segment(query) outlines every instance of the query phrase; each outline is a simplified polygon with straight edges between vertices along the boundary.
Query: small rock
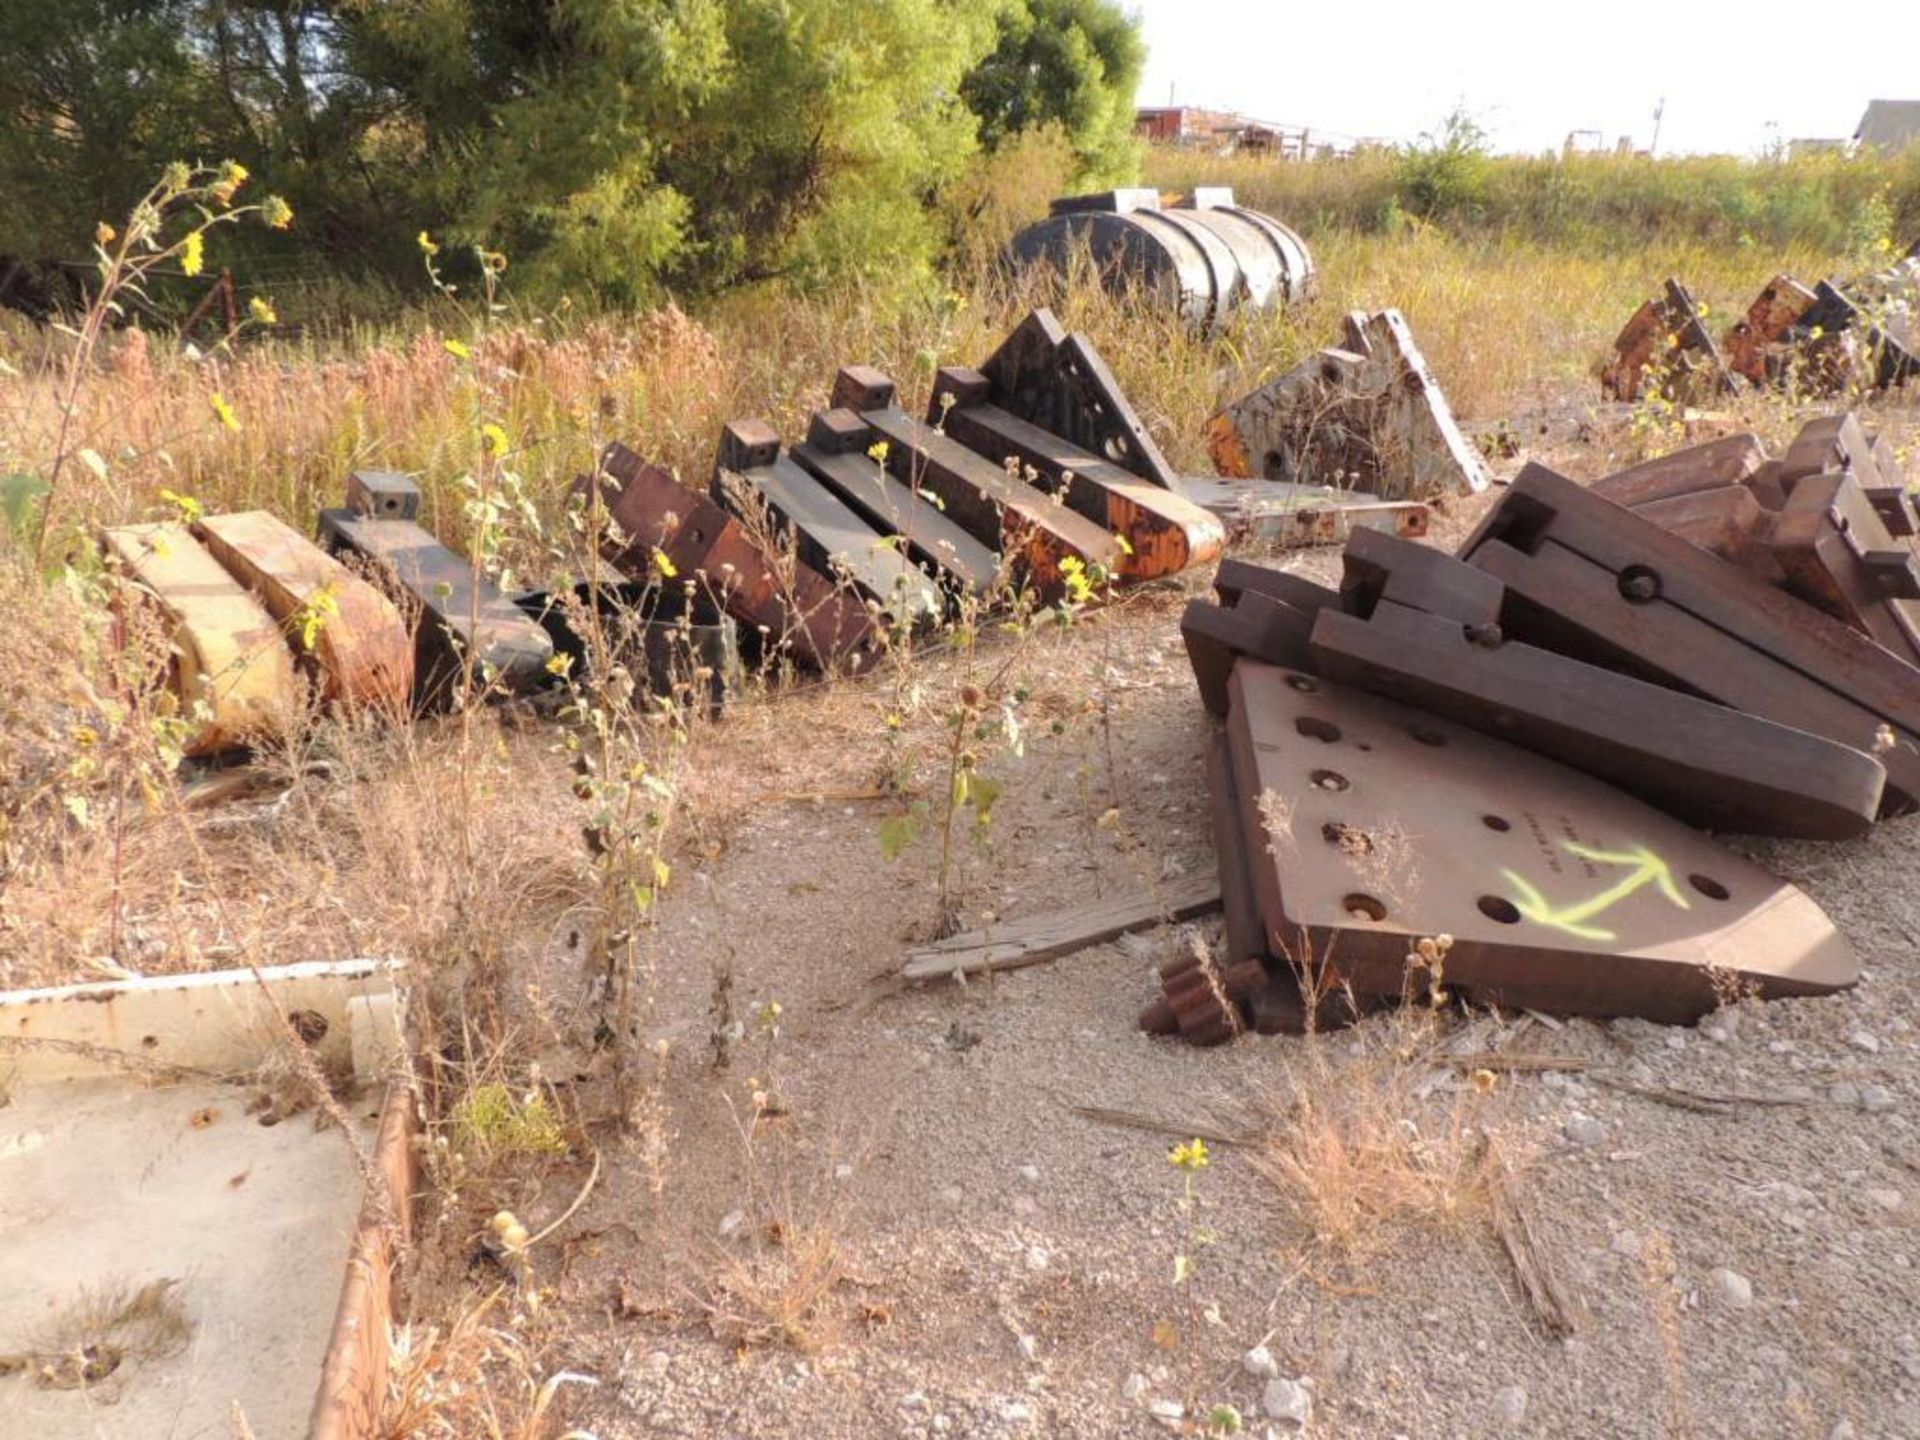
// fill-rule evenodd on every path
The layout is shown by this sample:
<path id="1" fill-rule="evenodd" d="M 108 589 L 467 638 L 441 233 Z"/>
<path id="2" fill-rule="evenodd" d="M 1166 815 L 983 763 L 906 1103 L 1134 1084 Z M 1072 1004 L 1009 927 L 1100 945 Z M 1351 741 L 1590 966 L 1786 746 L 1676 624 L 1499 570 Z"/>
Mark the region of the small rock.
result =
<path id="1" fill-rule="evenodd" d="M 1709 1277 L 1715 1294 L 1721 1303 L 1731 1309 L 1744 1310 L 1750 1307 L 1753 1301 L 1753 1290 L 1751 1282 L 1744 1276 L 1730 1269 L 1722 1267 L 1714 1270 Z"/>
<path id="2" fill-rule="evenodd" d="M 902 1396 L 897 1403 L 899 1408 L 907 1410 L 925 1410 L 929 1408 L 929 1401 L 923 1392 L 915 1391 Z"/>
<path id="3" fill-rule="evenodd" d="M 1848 1043 L 1857 1049 L 1870 1054 L 1878 1053 L 1880 1046 L 1878 1038 L 1866 1030 L 1855 1030 L 1848 1037 Z"/>
<path id="4" fill-rule="evenodd" d="M 1011 1209 L 1016 1216 L 1028 1217 L 1036 1213 L 1037 1206 L 1032 1197 L 1022 1194 L 1014 1196 L 1011 1202 Z"/>
<path id="5" fill-rule="evenodd" d="M 834 1175 L 836 1181 L 844 1182 L 850 1180 L 854 1174 L 853 1166 L 843 1163 L 835 1166 Z"/>
<path id="6" fill-rule="evenodd" d="M 1856 1429 L 1850 1421 L 1843 1419 L 1836 1423 L 1829 1433 L 1828 1440 L 1856 1440 L 1857 1433 Z"/>
<path id="7" fill-rule="evenodd" d="M 1860 1093 L 1859 1088 L 1848 1082 L 1837 1082 L 1829 1088 L 1828 1099 L 1834 1105 L 1851 1107 L 1860 1104 Z"/>
<path id="8" fill-rule="evenodd" d="M 1506 1426 L 1515 1427 L 1523 1422 L 1528 1408 L 1529 1396 L 1524 1388 L 1517 1386 L 1507 1386 L 1496 1392 L 1493 1398 L 1493 1410 L 1497 1419 Z"/>
<path id="9" fill-rule="evenodd" d="M 1675 1050 L 1682 1050 L 1686 1048 L 1687 1042 L 1687 1037 L 1685 1033 L 1677 1030 L 1670 1030 L 1664 1037 L 1665 1044 L 1669 1048 Z"/>
<path id="10" fill-rule="evenodd" d="M 1861 1087 L 1859 1091 L 1859 1104 L 1865 1110 L 1871 1113 L 1882 1113 L 1894 1108 L 1895 1102 L 1892 1092 L 1883 1086 L 1870 1084 Z"/>
<path id="11" fill-rule="evenodd" d="M 1146 1376 L 1137 1372 L 1128 1375 L 1122 1386 L 1122 1394 L 1124 1399 L 1131 1403 L 1138 1403 L 1144 1398 L 1150 1385 Z"/>
<path id="12" fill-rule="evenodd" d="M 1171 1423 L 1180 1421 L 1184 1415 L 1184 1407 L 1180 1402 L 1168 1399 L 1156 1399 L 1149 1404 L 1148 1411 L 1157 1420 Z"/>
<path id="13" fill-rule="evenodd" d="M 723 1216 L 719 1223 L 718 1232 L 722 1238 L 731 1236 L 741 1229 L 745 1221 L 745 1212 L 740 1209 L 734 1209 Z"/>
<path id="14" fill-rule="evenodd" d="M 1273 1379 L 1278 1377 L 1280 1373 L 1278 1365 L 1267 1346 L 1263 1344 L 1249 1349 L 1243 1357 L 1243 1367 L 1248 1374 L 1261 1379 Z"/>
<path id="15" fill-rule="evenodd" d="M 1299 1381 L 1281 1377 L 1269 1381 L 1262 1394 L 1262 1410 L 1270 1418 L 1297 1427 L 1303 1427 L 1311 1422 L 1313 1403 L 1311 1391 Z"/>
<path id="16" fill-rule="evenodd" d="M 1030 1421 L 1033 1417 L 1032 1407 L 1028 1403 L 1017 1401 L 1005 1402 L 1001 1408 L 1001 1418 L 1009 1423 L 1024 1423 Z"/>
<path id="17" fill-rule="evenodd" d="M 1889 1188 L 1873 1188 L 1866 1191 L 1867 1198 L 1881 1209 L 1891 1212 L 1901 1209 L 1904 1198 L 1900 1190 Z"/>
<path id="18" fill-rule="evenodd" d="M 1028 1269 L 1036 1271 L 1043 1271 L 1049 1267 L 1050 1258 L 1046 1250 L 1036 1245 L 1028 1249 L 1025 1258 L 1025 1262 Z"/>
<path id="19" fill-rule="evenodd" d="M 1633 1259 L 1638 1259 L 1642 1252 L 1644 1240 L 1636 1231 L 1624 1230 L 1613 1235 L 1611 1247 L 1614 1253 Z"/>
<path id="20" fill-rule="evenodd" d="M 951 1206 L 957 1206 L 964 1202 L 964 1193 L 960 1186 L 948 1186 L 941 1189 L 940 1196 L 943 1202 Z"/>
<path id="21" fill-rule="evenodd" d="M 1028 1361 L 1032 1361 L 1036 1359 L 1038 1352 L 1038 1343 L 1035 1336 L 1028 1334 L 1023 1334 L 1018 1337 L 1017 1345 L 1022 1358 Z"/>
<path id="22" fill-rule="evenodd" d="M 1586 1147 L 1602 1144 L 1607 1136 L 1606 1127 L 1600 1122 L 1584 1114 L 1575 1114 L 1564 1123 L 1563 1132 L 1570 1143 Z"/>
<path id="23" fill-rule="evenodd" d="M 1031 1164 L 1021 1166 L 1019 1172 L 1020 1179 L 1029 1184 L 1037 1184 L 1040 1180 L 1040 1172 L 1037 1167 Z"/>

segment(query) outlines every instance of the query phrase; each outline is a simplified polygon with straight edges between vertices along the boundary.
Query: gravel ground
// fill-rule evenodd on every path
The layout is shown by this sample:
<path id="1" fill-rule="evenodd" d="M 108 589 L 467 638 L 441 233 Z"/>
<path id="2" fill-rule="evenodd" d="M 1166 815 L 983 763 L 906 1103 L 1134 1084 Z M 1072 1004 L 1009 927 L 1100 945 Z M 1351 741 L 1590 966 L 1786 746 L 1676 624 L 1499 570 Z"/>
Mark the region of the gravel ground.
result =
<path id="1" fill-rule="evenodd" d="M 933 920 L 934 848 L 924 841 L 888 865 L 876 838 L 887 805 L 855 797 L 878 761 L 884 697 L 854 691 L 784 703 L 714 735 L 698 783 L 737 802 L 700 861 L 684 862 L 663 917 L 656 1037 L 667 1042 L 663 1188 L 638 1141 L 606 1138 L 605 1172 L 556 1253 L 545 1315 L 557 1362 L 600 1380 L 568 1418 L 595 1436 L 1137 1436 L 1201 1432 L 1214 1406 L 1233 1406 L 1253 1435 L 1909 1438 L 1920 1434 L 1920 1046 L 1920 932 L 1910 818 L 1851 844 L 1741 844 L 1823 903 L 1866 963 L 1860 987 L 1837 998 L 1733 1006 L 1693 1029 L 1487 1016 L 1376 1017 L 1348 1033 L 1305 1040 L 1247 1038 L 1211 1052 L 1146 1037 L 1134 1025 L 1176 932 L 1137 937 L 989 981 L 901 990 L 887 979 Z M 1023 758 L 990 755 L 982 769 L 1005 782 L 990 856 L 967 850 L 961 923 L 1042 912 L 1212 865 L 1199 766 L 1206 729 L 1176 632 L 1182 595 L 1161 591 L 1041 647 L 1031 664 L 1036 735 Z M 1528 1302 L 1483 1207 L 1467 1201 L 1448 1224 L 1381 1228 L 1358 1253 L 1338 1247 L 1261 1162 L 1303 1095 L 1329 1100 L 1378 1082 L 1384 1063 L 1407 1082 L 1399 1125 L 1440 1146 L 1461 1117 L 1523 1164 L 1514 1188 L 1574 1312 L 1572 1335 L 1556 1339 Z M 754 1265 L 796 1267 L 821 1236 L 840 1257 L 839 1283 L 785 1334 L 740 1337 L 727 1296 Z M 1435 1055 L 1499 1048 L 1577 1067 L 1501 1077 L 1489 1097 Z M 1179 1134 L 1205 1129 L 1245 1142 L 1216 1144 L 1189 1212 L 1167 1151 Z M 724 1072 L 713 1069 L 711 1002 L 720 969 L 744 1028 Z M 581 1182 L 569 1169 L 521 1197 L 530 1224 L 560 1212 Z M 767 1001 L 781 1006 L 776 1036 L 752 1020 Z M 1473 518 L 1465 506 L 1441 525 L 1444 544 Z M 1298 564 L 1325 579 L 1337 562 L 1320 553 Z M 1090 1118 L 1082 1105 L 1124 1112 L 1135 1124 Z M 779 1113 L 749 1124 L 755 1090 Z"/>

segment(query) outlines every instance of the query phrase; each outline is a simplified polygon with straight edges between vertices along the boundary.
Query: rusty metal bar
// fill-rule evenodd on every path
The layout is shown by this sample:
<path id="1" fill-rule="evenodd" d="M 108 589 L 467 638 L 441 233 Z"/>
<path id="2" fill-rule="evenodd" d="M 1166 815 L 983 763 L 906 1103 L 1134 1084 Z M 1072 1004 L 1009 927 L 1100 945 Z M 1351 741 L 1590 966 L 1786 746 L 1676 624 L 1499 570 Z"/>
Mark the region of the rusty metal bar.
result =
<path id="1" fill-rule="evenodd" d="M 1009 413 L 987 400 L 992 385 L 980 372 L 949 366 L 937 373 L 928 421 L 981 457 L 1006 469 L 1016 465 L 1042 488 L 1061 494 L 1070 509 L 1128 541 L 1118 561 L 1119 574 L 1130 581 L 1160 578 L 1217 558 L 1225 544 L 1224 528 L 1215 517 L 1180 494 L 1142 481 L 1129 471 Z"/>
<path id="2" fill-rule="evenodd" d="M 1034 310 L 978 369 L 992 385 L 991 400 L 1005 411 L 1108 461 L 1161 488 L 1174 489 L 1176 475 L 1093 345 L 1082 336 L 1067 333 L 1048 309 Z"/>
<path id="3" fill-rule="evenodd" d="M 1920 791 L 1920 672 L 1832 618 L 1540 466 L 1528 466 L 1508 495 L 1463 549 L 1464 558 L 1499 578 L 1510 593 L 1501 622 L 1507 635 L 1676 687 L 1879 756 L 1888 773 L 1883 813 L 1904 811 Z"/>
<path id="4" fill-rule="evenodd" d="M 736 420 L 726 425 L 719 448 L 711 498 L 736 515 L 748 519 L 756 506 L 763 507 L 777 530 L 794 544 L 799 560 L 820 574 L 845 580 L 898 622 L 913 626 L 936 618 L 944 608 L 933 581 L 885 533 L 878 530 L 783 452 L 776 432 L 762 420 Z"/>
<path id="5" fill-rule="evenodd" d="M 1758 436 L 1741 432 L 1678 450 L 1593 481 L 1591 491 L 1619 504 L 1632 507 L 1697 491 L 1744 483 L 1766 463 L 1768 457 Z"/>
<path id="6" fill-rule="evenodd" d="M 1886 770 L 1876 758 L 1848 746 L 1519 642 L 1474 637 L 1457 621 L 1384 600 L 1364 616 L 1321 611 L 1311 637 L 1312 667 L 1319 675 L 1412 705 L 1504 739 L 1609 782 L 1686 821 L 1713 830 L 1822 839 L 1854 838 L 1870 829 L 1881 803 Z"/>
<path id="7" fill-rule="evenodd" d="M 770 648 L 790 647 L 800 659 L 820 670 L 843 664 L 859 669 L 867 663 L 874 626 L 865 606 L 792 557 L 770 557 L 735 518 L 616 441 L 603 452 L 598 473 L 606 513 L 621 534 L 602 538 L 603 555 L 615 567 L 640 578 L 657 572 L 660 558 L 688 583 L 704 589 L 751 634 Z"/>
<path id="8" fill-rule="evenodd" d="M 886 463 L 896 477 L 938 497 L 947 515 L 983 543 L 995 546 L 1014 563 L 1017 573 L 1044 593 L 1056 593 L 1064 583 L 1061 562 L 1071 559 L 1116 573 L 1121 551 L 1118 542 L 1106 531 L 890 403 L 861 407 L 860 402 L 878 396 L 870 375 L 843 370 L 832 400 L 837 408 L 857 409 L 886 445 Z"/>
<path id="9" fill-rule="evenodd" d="M 550 640 L 467 558 L 456 554 L 413 520 L 372 518 L 346 510 L 324 510 L 319 517 L 323 541 L 337 554 L 343 551 L 359 556 L 392 579 L 419 608 L 414 634 L 414 697 L 417 705 L 434 706 L 444 703 L 464 685 L 499 685 L 509 693 L 529 693 L 551 682 L 546 666 L 553 654 Z"/>
<path id="10" fill-rule="evenodd" d="M 953 521 L 915 484 L 897 478 L 869 453 L 878 438 L 877 432 L 855 411 L 837 407 L 813 416 L 807 441 L 791 450 L 792 458 L 883 534 L 899 535 L 910 555 L 936 573 L 951 592 L 962 595 L 982 595 L 991 589 L 999 576 L 1000 562 L 995 552 Z"/>

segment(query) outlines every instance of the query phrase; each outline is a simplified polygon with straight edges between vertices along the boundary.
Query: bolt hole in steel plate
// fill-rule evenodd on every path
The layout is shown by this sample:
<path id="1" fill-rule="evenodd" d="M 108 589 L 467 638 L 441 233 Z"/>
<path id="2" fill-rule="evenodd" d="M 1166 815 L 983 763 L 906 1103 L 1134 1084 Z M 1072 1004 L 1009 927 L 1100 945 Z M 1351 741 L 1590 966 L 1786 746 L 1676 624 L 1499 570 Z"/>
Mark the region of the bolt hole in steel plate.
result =
<path id="1" fill-rule="evenodd" d="M 1387 907 L 1376 897 L 1360 892 L 1354 892 L 1345 896 L 1342 903 L 1350 920 L 1365 923 L 1385 922 L 1388 914 Z"/>
<path id="2" fill-rule="evenodd" d="M 1407 706 L 1319 679 L 1313 716 L 1299 716 L 1289 670 L 1242 659 L 1234 668 L 1228 730 L 1262 917 L 1274 955 L 1297 953 L 1303 934 L 1362 993 L 1399 994 L 1409 943 L 1424 936 L 1452 935 L 1448 982 L 1476 1000 L 1587 1014 L 1636 1014 L 1676 1022 L 1697 1018 L 1715 1004 L 1708 966 L 1755 980 L 1763 994 L 1815 994 L 1854 983 L 1858 966 L 1846 942 L 1809 897 L 1681 822 L 1581 772 Z M 1370 838 L 1367 849 L 1306 841 L 1331 823 Z M 1270 834 L 1258 799 L 1269 791 L 1289 812 L 1286 837 Z M 1355 922 L 1353 896 L 1374 898 L 1384 918 Z M 1323 767 L 1329 735 L 1342 739 L 1339 771 Z M 1442 738 L 1439 748 L 1415 738 L 1417 730 Z"/>
<path id="3" fill-rule="evenodd" d="M 1287 677 L 1287 683 L 1291 689 L 1303 693 L 1316 693 L 1319 687 L 1318 682 L 1312 677 L 1299 674 L 1292 674 Z"/>
<path id="4" fill-rule="evenodd" d="M 1627 566 L 1618 573 L 1617 586 L 1622 597 L 1634 604 L 1647 604 L 1659 599 L 1662 593 L 1662 584 L 1659 574 L 1649 566 L 1635 564 Z"/>

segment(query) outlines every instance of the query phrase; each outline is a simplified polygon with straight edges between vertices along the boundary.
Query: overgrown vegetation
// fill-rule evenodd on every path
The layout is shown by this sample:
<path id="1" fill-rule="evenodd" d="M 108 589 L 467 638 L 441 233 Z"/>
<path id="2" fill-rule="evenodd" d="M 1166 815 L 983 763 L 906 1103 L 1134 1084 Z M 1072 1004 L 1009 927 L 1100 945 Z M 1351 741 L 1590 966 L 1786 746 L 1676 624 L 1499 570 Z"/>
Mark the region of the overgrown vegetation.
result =
<path id="1" fill-rule="evenodd" d="M 1317 240 L 1327 229 L 1388 234 L 1432 224 L 1463 238 L 1595 253 L 1623 253 L 1643 243 L 1731 247 L 1760 257 L 1787 249 L 1851 253 L 1876 250 L 1882 238 L 1909 244 L 1920 235 L 1920 147 L 1891 158 L 1872 152 L 1751 160 L 1728 156 L 1490 155 L 1470 116 L 1455 115 L 1438 130 L 1404 150 L 1381 149 L 1316 163 L 1279 162 L 1257 154 L 1214 156 L 1162 148 L 1148 152 L 1144 178 L 1164 190 L 1187 190 L 1198 184 L 1231 184 L 1240 202 L 1276 214 Z"/>
<path id="2" fill-rule="evenodd" d="M 94 226 L 175 157 L 239 160 L 302 214 L 299 235 L 244 251 L 247 270 L 329 290 L 340 277 L 365 287 L 370 310 L 413 276 L 413 237 L 423 230 L 515 257 L 525 294 L 624 304 L 774 277 L 804 288 L 838 278 L 926 274 L 943 234 L 938 204 L 970 171 L 979 155 L 1046 124 L 1068 135 L 1079 174 L 1109 183 L 1132 175 L 1131 102 L 1143 54 L 1136 26 L 1112 0 L 633 0 L 485 0 L 239 4 L 218 0 L 84 0 L 71 6 L 0 0 L 0 110 L 11 118 L 0 144 L 0 256 L 81 264 Z M 314 310 L 291 282 L 282 287 L 290 316 Z M 74 273 L 45 276 L 55 296 L 70 297 Z M 477 278 L 465 261 L 449 267 L 457 284 Z"/>

